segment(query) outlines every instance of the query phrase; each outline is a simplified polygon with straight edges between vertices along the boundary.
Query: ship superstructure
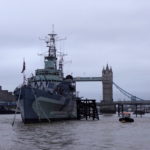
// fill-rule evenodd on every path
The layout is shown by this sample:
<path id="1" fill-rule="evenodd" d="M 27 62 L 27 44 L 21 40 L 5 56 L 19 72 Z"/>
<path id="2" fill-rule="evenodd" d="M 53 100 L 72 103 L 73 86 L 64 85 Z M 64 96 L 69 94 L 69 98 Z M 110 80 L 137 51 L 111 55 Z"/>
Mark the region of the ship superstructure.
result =
<path id="1" fill-rule="evenodd" d="M 64 78 L 63 71 L 63 55 L 61 58 L 59 62 L 59 68 L 57 65 L 56 47 L 55 40 L 57 35 L 54 33 L 50 34 L 48 34 L 48 40 L 46 40 L 47 45 L 48 49 L 48 53 L 44 58 L 44 65 L 45 63 L 44 69 L 39 69 L 35 70 L 35 75 L 34 75 L 30 78 L 28 78 L 27 84 L 22 85 L 20 88 L 16 88 L 15 92 L 14 92 L 16 96 L 20 99 L 19 102 L 20 109 L 23 122 L 25 123 L 37 121 L 59 119 L 69 119 L 76 118 L 77 116 L 76 112 L 75 81 L 74 83 L 73 78 L 70 74 Z"/>
<path id="2" fill-rule="evenodd" d="M 62 82 L 64 78 L 63 76 L 62 69 L 58 68 L 57 67 L 57 62 L 56 51 L 55 40 L 56 34 L 52 33 L 53 34 L 48 34 L 49 38 L 46 42 L 47 43 L 48 51 L 48 55 L 44 57 L 44 65 L 45 63 L 44 69 L 37 69 L 35 72 L 35 76 L 32 77 L 28 79 L 28 83 L 33 87 L 39 88 L 41 89 L 45 88 L 45 90 L 50 90 L 50 88 L 51 86 L 53 90 L 54 89 L 52 85 L 57 85 L 61 82 Z"/>

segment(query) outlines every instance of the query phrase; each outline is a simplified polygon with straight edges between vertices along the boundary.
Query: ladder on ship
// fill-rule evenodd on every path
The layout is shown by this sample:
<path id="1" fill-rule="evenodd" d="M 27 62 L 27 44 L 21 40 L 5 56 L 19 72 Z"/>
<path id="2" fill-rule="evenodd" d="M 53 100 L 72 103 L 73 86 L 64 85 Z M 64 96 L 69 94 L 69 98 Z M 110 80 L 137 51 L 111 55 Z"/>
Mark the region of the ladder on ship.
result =
<path id="1" fill-rule="evenodd" d="M 99 117 L 96 105 L 96 100 L 91 100 L 87 99 L 83 100 L 85 99 L 77 99 L 77 119 L 80 120 L 84 118 L 87 120 L 91 118 L 94 120 L 96 119 L 99 120 Z"/>

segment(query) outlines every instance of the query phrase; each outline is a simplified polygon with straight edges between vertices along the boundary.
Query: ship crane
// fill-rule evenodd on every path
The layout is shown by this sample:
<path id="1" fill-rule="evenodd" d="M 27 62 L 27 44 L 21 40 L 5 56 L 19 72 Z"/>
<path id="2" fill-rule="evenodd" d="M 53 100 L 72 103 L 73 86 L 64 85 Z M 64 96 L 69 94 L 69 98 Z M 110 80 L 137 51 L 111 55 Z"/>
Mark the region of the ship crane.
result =
<path id="1" fill-rule="evenodd" d="M 62 77 L 64 75 L 63 72 L 64 59 L 64 56 L 68 55 L 66 54 L 65 54 L 61 52 L 60 51 L 59 57 L 60 55 L 59 64 L 59 69 L 61 72 Z"/>

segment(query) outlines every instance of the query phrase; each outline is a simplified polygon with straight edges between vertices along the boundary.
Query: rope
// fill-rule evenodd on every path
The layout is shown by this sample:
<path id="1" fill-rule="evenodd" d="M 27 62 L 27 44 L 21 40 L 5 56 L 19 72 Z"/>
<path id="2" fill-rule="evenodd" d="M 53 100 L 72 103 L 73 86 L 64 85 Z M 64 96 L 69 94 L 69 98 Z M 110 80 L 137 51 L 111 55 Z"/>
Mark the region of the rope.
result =
<path id="1" fill-rule="evenodd" d="M 21 87 L 19 93 L 19 94 L 17 102 L 17 105 L 15 110 L 15 114 L 13 119 L 12 126 L 14 125 L 16 119 L 16 115 L 18 110 L 19 103 L 21 94 Z"/>

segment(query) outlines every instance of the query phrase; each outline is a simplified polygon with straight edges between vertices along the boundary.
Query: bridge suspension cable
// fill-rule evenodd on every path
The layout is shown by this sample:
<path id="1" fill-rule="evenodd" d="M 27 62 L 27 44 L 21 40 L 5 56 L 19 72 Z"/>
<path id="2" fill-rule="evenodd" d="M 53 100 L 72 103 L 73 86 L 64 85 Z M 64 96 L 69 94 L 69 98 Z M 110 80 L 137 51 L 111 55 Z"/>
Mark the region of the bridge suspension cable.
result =
<path id="1" fill-rule="evenodd" d="M 113 81 L 113 85 L 124 95 L 132 100 L 141 100 L 139 101 L 143 100 L 145 99 L 142 99 L 133 95 L 130 93 L 126 91 L 120 87 L 115 83 Z"/>

